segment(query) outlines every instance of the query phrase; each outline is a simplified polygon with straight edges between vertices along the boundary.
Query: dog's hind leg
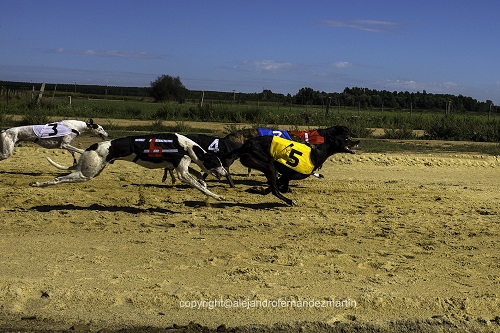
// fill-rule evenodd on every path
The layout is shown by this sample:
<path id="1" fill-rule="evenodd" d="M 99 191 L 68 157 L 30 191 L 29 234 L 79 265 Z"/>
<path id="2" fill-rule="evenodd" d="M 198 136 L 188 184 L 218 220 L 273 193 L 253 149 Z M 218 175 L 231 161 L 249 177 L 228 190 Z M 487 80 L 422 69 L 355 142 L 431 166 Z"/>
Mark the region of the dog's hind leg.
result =
<path id="1" fill-rule="evenodd" d="M 162 182 L 165 182 L 169 174 L 171 179 L 173 186 L 176 182 L 176 179 L 174 173 L 173 174 L 173 169 L 169 168 L 164 168 L 164 173 L 162 178 Z"/>
<path id="2" fill-rule="evenodd" d="M 30 184 L 31 186 L 38 187 L 43 187 L 60 184 L 61 183 L 67 183 L 84 182 L 89 180 L 93 177 L 85 177 L 80 171 L 76 171 L 72 173 L 64 176 L 54 178 L 53 180 L 41 182 L 35 182 Z"/>
<path id="3" fill-rule="evenodd" d="M 63 143 L 61 147 L 68 150 L 69 151 L 75 153 L 83 154 L 84 152 L 84 150 L 77 148 L 67 143 Z"/>
<path id="4" fill-rule="evenodd" d="M 61 147 L 69 151 L 71 154 L 73 158 L 73 165 L 75 165 L 77 164 L 77 160 L 75 154 L 76 153 L 83 154 L 84 150 L 77 148 L 67 143 L 63 143 Z"/>
<path id="5" fill-rule="evenodd" d="M 0 133 L 0 160 L 2 160 L 6 159 L 11 156 L 12 156 L 14 149 L 15 144 L 15 140 L 13 138 L 8 132 L 10 130 L 5 130 Z"/>
<path id="6" fill-rule="evenodd" d="M 82 155 L 76 167 L 76 170 L 69 174 L 61 177 L 57 177 L 50 181 L 30 183 L 31 186 L 40 187 L 55 185 L 63 183 L 85 182 L 95 177 L 100 174 L 100 173 L 108 163 L 104 157 L 94 150 L 87 150 Z"/>

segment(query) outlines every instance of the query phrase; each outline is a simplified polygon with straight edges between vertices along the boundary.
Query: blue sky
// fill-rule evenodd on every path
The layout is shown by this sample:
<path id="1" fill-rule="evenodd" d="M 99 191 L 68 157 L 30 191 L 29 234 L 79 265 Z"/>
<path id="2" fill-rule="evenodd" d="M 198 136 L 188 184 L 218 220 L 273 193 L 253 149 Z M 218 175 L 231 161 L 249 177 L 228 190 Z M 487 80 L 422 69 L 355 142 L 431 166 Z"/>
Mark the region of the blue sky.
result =
<path id="1" fill-rule="evenodd" d="M 303 87 L 329 92 L 341 92 L 346 87 L 363 87 L 380 90 L 460 94 L 483 101 L 492 100 L 496 105 L 500 105 L 500 0 L 455 1 L 427 0 L 412 1 L 358 0 L 341 1 L 331 0 L 288 1 L 212 0 L 153 1 L 103 0 L 72 1 L 54 0 L 37 1 L 19 0 L 0 0 L 0 80 L 35 82 L 89 84 L 120 86 L 145 86 L 162 74 L 179 76 L 187 89 L 246 92 L 260 92 L 264 89 L 294 95 Z"/>

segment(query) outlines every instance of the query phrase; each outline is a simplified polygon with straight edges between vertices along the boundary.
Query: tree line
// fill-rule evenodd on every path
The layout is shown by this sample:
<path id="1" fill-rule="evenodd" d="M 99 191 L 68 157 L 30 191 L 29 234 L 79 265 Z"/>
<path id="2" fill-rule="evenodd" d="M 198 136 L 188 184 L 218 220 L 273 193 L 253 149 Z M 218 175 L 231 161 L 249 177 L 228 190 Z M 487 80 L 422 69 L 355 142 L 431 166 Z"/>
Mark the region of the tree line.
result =
<path id="1" fill-rule="evenodd" d="M 404 92 L 381 90 L 357 87 L 347 87 L 341 92 L 331 92 L 317 91 L 308 87 L 301 88 L 295 95 L 276 93 L 266 89 L 259 93 L 224 92 L 189 90 L 183 84 L 180 78 L 167 75 L 161 75 L 151 82 L 149 87 L 126 87 L 91 85 L 63 84 L 46 84 L 45 92 L 53 91 L 93 95 L 122 96 L 141 98 L 153 98 L 156 102 L 171 101 L 201 100 L 203 98 L 208 100 L 231 101 L 235 103 L 244 103 L 248 101 L 261 101 L 279 103 L 285 105 L 322 105 L 326 107 L 345 107 L 363 109 L 422 110 L 445 110 L 451 112 L 500 112 L 499 108 L 493 104 L 492 100 L 480 101 L 463 95 L 437 94 L 428 93 L 424 90 L 420 92 Z M 0 81 L 1 90 L 30 90 L 39 85 L 33 83 Z"/>
<path id="2" fill-rule="evenodd" d="M 498 112 L 498 108 L 494 106 L 492 101 L 481 102 L 471 97 L 460 95 L 456 96 L 449 94 L 432 94 L 425 91 L 415 93 L 406 91 L 402 92 L 384 90 L 380 91 L 373 89 L 355 87 L 351 88 L 345 88 L 343 92 L 335 92 L 329 93 L 316 91 L 308 87 L 300 89 L 296 95 L 274 93 L 266 88 L 260 93 L 243 93 L 229 92 L 195 91 L 186 89 L 179 78 L 163 75 L 151 82 L 151 95 L 156 101 L 171 100 L 200 99 L 200 97 L 212 100 L 224 100 L 242 103 L 249 101 L 263 101 L 281 103 L 285 105 L 289 104 L 310 105 L 323 105 L 327 107 L 350 107 L 362 109 L 392 109 L 401 110 L 405 109 L 412 110 L 446 110 L 446 112 L 462 112 L 466 111 L 479 112 L 489 112 L 493 108 L 494 112 Z"/>

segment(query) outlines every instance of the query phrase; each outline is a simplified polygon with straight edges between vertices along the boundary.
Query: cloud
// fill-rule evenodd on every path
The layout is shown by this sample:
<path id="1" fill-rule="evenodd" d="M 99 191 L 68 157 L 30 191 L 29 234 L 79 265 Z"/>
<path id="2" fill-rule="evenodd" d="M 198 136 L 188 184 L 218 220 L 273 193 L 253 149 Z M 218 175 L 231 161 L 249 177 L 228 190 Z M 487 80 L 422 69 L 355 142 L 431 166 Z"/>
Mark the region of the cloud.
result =
<path id="1" fill-rule="evenodd" d="M 333 63 L 334 67 L 339 68 L 343 68 L 352 67 L 353 65 L 352 63 L 344 61 L 338 61 L 338 62 Z"/>
<path id="2" fill-rule="evenodd" d="M 453 94 L 456 89 L 460 86 L 454 82 L 420 82 L 412 80 L 387 80 L 379 82 L 379 84 L 391 89 L 395 89 L 401 91 L 422 91 L 424 90 L 435 93 L 448 93 Z"/>
<path id="3" fill-rule="evenodd" d="M 108 71 L 85 69 L 69 68 L 46 66 L 20 66 L 0 65 L 0 71 L 3 75 L 2 79 L 9 81 L 22 82 L 37 82 L 60 83 L 96 84 L 101 85 L 126 86 L 147 86 L 154 77 L 154 74 L 147 73 L 120 71 Z"/>
<path id="4" fill-rule="evenodd" d="M 237 61 L 223 67 L 233 70 L 248 72 L 270 73 L 274 73 L 281 72 L 295 67 L 297 66 L 290 62 L 282 62 L 274 60 L 256 60 L 252 61 Z"/>
<path id="5" fill-rule="evenodd" d="M 400 24 L 395 22 L 379 20 L 353 19 L 349 20 L 325 20 L 321 22 L 326 26 L 335 27 L 346 28 L 364 31 L 373 32 L 387 32 L 392 31 L 399 28 Z"/>
<path id="6" fill-rule="evenodd" d="M 103 57 L 119 58 L 138 59 L 162 59 L 166 57 L 166 55 L 147 52 L 128 51 L 108 50 L 101 50 L 85 49 L 79 50 L 60 48 L 55 49 L 49 49 L 45 52 L 51 53 L 71 55 L 81 55 Z"/>
<path id="7" fill-rule="evenodd" d="M 290 68 L 294 65 L 293 64 L 289 62 L 280 62 L 272 60 L 261 60 L 259 61 L 255 61 L 251 62 L 255 67 L 257 71 L 262 72 L 275 72 Z"/>

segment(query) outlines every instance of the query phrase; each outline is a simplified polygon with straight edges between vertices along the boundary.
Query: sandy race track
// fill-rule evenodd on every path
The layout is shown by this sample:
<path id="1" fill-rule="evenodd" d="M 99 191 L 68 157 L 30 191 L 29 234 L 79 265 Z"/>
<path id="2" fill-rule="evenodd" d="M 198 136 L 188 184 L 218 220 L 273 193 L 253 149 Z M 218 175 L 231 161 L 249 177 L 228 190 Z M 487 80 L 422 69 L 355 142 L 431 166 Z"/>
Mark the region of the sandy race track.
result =
<path id="1" fill-rule="evenodd" d="M 61 173 L 46 162 L 45 154 L 62 164 L 71 164 L 71 156 L 66 152 L 25 145 L 19 147 L 11 158 L 0 162 L 0 214 L 0 331 L 45 329 L 110 332 L 122 328 L 133 330 L 146 327 L 167 328 L 171 331 L 200 328 L 190 321 L 211 329 L 228 330 L 336 331 L 356 329 L 360 332 L 450 332 L 461 331 L 492 332 L 500 330 L 500 158 L 467 154 L 369 154 L 335 155 L 321 169 L 324 179 L 311 178 L 292 184 L 293 193 L 286 194 L 298 204 L 289 208 L 274 197 L 247 193 L 249 187 L 262 185 L 264 179 L 260 172 L 246 178 L 244 169 L 237 161 L 232 168 L 237 188 L 229 188 L 225 182 L 210 179 L 207 184 L 212 191 L 226 197 L 221 203 L 210 199 L 207 207 L 203 194 L 182 184 L 161 183 L 162 171 L 145 169 L 131 163 L 119 161 L 107 167 L 100 176 L 86 183 L 61 185 L 44 188 L 29 187 L 31 182 L 51 179 Z"/>

